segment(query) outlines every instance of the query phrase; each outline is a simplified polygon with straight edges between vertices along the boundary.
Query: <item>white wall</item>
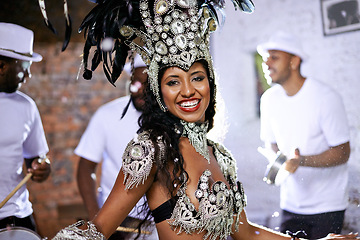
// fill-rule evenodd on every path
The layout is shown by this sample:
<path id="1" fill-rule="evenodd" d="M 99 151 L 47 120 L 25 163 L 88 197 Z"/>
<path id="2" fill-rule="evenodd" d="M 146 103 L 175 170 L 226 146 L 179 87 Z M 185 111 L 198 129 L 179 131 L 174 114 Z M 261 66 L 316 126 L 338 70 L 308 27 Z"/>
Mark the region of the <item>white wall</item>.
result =
<path id="1" fill-rule="evenodd" d="M 231 2 L 227 1 L 226 12 L 226 22 L 221 30 L 213 34 L 212 51 L 220 83 L 221 92 L 226 104 L 230 126 L 225 144 L 232 152 L 238 161 L 238 169 L 239 179 L 244 183 L 249 203 L 247 210 L 250 220 L 276 228 L 279 220 L 273 212 L 279 211 L 279 191 L 277 187 L 267 185 L 262 180 L 267 162 L 257 151 L 257 147 L 262 144 L 259 139 L 259 120 L 256 115 L 256 94 L 255 67 L 253 63 L 253 55 L 256 49 L 256 45 L 267 40 L 273 32 L 280 29 L 298 35 L 303 42 L 304 48 L 310 57 L 308 61 L 303 64 L 303 74 L 323 81 L 337 89 L 342 96 L 344 101 L 351 130 L 351 156 L 349 161 L 350 169 L 350 204 L 346 216 L 344 232 L 355 232 L 360 231 L 360 112 L 360 81 L 358 75 L 360 68 L 360 30 L 328 36 L 323 36 L 320 0 L 303 0 L 299 1 L 289 0 L 254 0 L 256 11 L 250 15 L 235 11 Z"/>

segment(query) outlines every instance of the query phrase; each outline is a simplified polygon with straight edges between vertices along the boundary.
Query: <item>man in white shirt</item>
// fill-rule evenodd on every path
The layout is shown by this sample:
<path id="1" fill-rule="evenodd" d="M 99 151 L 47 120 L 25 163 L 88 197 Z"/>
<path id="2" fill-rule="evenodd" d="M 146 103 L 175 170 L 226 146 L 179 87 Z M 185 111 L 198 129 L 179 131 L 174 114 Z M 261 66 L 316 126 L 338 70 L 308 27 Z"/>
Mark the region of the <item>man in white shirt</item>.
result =
<path id="1" fill-rule="evenodd" d="M 324 237 L 329 233 L 341 233 L 345 210 L 347 206 L 347 182 L 348 178 L 347 163 L 350 154 L 349 131 L 345 109 L 340 95 L 330 87 L 319 81 L 302 76 L 300 72 L 300 64 L 308 58 L 303 51 L 300 43 L 293 35 L 282 32 L 276 32 L 269 41 L 258 46 L 258 51 L 262 56 L 267 67 L 264 71 L 267 79 L 275 84 L 261 96 L 261 129 L 260 136 L 267 146 L 272 148 L 275 152 L 280 151 L 287 156 L 288 160 L 284 163 L 286 169 L 291 173 L 280 186 L 280 206 L 283 210 L 280 230 L 284 232 L 288 230 L 294 232 L 301 230 L 305 231 L 309 240 Z"/>
<path id="2" fill-rule="evenodd" d="M 22 83 L 30 76 L 30 66 L 33 61 L 38 62 L 42 60 L 42 56 L 33 52 L 33 43 L 34 33 L 30 30 L 15 24 L 1 22 L 0 25 L 0 167 L 0 199 L 1 203 L 0 212 L 0 229 L 13 226 L 19 226 L 28 228 L 35 231 L 35 223 L 32 215 L 33 211 L 31 202 L 29 200 L 29 193 L 25 185 L 22 185 L 20 189 L 11 196 L 11 194 L 16 187 L 24 178 L 23 170 L 24 160 L 26 166 L 27 174 L 31 173 L 32 181 L 41 182 L 47 179 L 50 173 L 50 163 L 46 156 L 47 152 L 49 151 L 44 132 L 39 112 L 35 103 L 30 97 L 18 90 Z"/>
<path id="3" fill-rule="evenodd" d="M 122 159 L 123 153 L 127 145 L 134 136 L 139 128 L 138 120 L 141 115 L 142 108 L 145 102 L 143 93 L 145 84 L 147 80 L 146 66 L 142 61 L 139 55 L 136 55 L 133 62 L 134 65 L 131 68 L 131 62 L 125 65 L 124 69 L 131 77 L 129 88 L 130 95 L 119 98 L 105 104 L 98 109 L 92 118 L 77 147 L 74 153 L 80 157 L 77 173 L 78 186 L 90 219 L 92 219 L 103 204 L 107 198 L 115 182 L 117 176 L 122 165 Z M 142 219 L 146 216 L 139 214 L 145 199 L 141 199 L 131 212 L 128 217 L 122 225 L 134 227 L 138 226 L 130 223 L 135 219 Z M 97 167 L 100 162 L 102 163 L 101 168 L 101 176 L 100 187 L 96 190 L 95 172 Z M 125 239 L 129 238 L 129 234 L 122 232 L 117 232 L 109 239 Z"/>

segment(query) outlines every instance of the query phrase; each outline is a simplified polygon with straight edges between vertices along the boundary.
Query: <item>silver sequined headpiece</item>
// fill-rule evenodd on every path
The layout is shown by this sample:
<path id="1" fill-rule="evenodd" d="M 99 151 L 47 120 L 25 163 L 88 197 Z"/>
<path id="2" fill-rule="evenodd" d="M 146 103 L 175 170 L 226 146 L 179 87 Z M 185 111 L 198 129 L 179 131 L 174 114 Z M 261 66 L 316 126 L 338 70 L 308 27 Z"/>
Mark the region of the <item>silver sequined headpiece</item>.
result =
<path id="1" fill-rule="evenodd" d="M 159 70 L 164 67 L 171 66 L 176 66 L 188 71 L 194 62 L 202 59 L 207 62 L 211 78 L 214 78 L 213 65 L 209 49 L 209 33 L 216 29 L 216 24 L 210 13 L 208 8 L 204 5 L 199 11 L 196 0 L 156 0 L 152 7 L 147 0 L 141 0 L 139 8 L 141 17 L 145 27 L 144 31 L 125 25 L 121 27 L 120 34 L 124 37 L 132 40 L 125 43 L 133 50 L 139 53 L 149 69 L 148 73 L 151 89 L 155 96 L 162 110 L 165 111 L 165 107 L 161 101 L 158 78 Z"/>

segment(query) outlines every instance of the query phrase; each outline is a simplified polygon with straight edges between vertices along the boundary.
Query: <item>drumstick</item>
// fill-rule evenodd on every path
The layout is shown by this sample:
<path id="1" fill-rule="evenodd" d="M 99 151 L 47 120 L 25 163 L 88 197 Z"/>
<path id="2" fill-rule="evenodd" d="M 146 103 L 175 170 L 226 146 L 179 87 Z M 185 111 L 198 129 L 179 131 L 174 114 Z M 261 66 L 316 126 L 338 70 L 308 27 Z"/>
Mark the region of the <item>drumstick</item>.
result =
<path id="1" fill-rule="evenodd" d="M 32 173 L 27 173 L 27 174 L 22 180 L 9 194 L 0 204 L 0 210 L 6 203 L 19 189 L 23 185 L 32 177 Z M 39 164 L 43 164 L 41 163 L 45 162 L 49 161 L 47 157 L 45 156 L 46 157 L 41 157 L 37 160 Z"/>
<path id="2" fill-rule="evenodd" d="M 125 227 L 120 226 L 118 227 L 117 227 L 116 231 L 127 232 L 138 233 L 138 229 Z M 151 233 L 152 232 L 148 231 L 141 230 L 141 233 L 144 234 L 150 235 Z"/>
<path id="3" fill-rule="evenodd" d="M 28 173 L 22 180 L 10 193 L 0 204 L 0 208 L 2 208 L 6 203 L 19 189 L 23 185 L 32 177 L 32 173 Z"/>

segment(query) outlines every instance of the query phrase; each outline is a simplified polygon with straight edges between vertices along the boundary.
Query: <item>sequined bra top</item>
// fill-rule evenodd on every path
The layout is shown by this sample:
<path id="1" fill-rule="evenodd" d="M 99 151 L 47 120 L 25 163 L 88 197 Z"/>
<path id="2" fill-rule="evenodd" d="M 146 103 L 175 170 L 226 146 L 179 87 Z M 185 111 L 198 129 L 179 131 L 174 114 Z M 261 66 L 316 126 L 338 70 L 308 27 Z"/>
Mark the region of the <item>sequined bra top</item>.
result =
<path id="1" fill-rule="evenodd" d="M 205 232 L 203 239 L 212 240 L 219 238 L 224 240 L 230 235 L 235 215 L 235 231 L 239 223 L 240 213 L 246 205 L 246 197 L 242 186 L 240 182 L 236 182 L 236 163 L 229 152 L 221 145 L 208 140 L 208 144 L 213 147 L 215 157 L 220 167 L 225 178 L 229 182 L 229 188 L 226 183 L 219 181 L 215 182 L 210 187 L 211 170 L 205 170 L 200 177 L 195 195 L 199 202 L 199 206 L 198 210 L 190 200 L 186 193 L 187 184 L 183 183 L 180 187 L 175 198 L 169 200 L 153 211 L 155 221 L 160 213 L 160 221 L 166 219 L 173 228 L 179 234 L 183 232 L 189 234 L 201 232 Z M 143 132 L 129 143 L 123 155 L 123 170 L 125 177 L 124 182 L 127 189 L 136 187 L 144 182 L 150 174 L 154 158 L 154 147 L 148 132 Z M 163 147 L 160 139 L 158 142 L 160 149 Z"/>

